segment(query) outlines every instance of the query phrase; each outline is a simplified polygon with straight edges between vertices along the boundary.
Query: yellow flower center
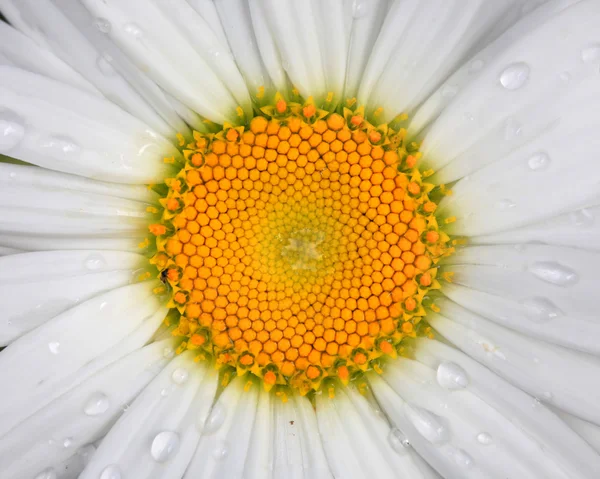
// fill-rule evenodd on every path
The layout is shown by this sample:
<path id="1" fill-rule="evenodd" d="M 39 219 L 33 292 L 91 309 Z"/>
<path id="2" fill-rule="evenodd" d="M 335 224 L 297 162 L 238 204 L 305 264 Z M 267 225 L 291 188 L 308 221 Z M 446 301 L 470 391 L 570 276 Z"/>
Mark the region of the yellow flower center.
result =
<path id="1" fill-rule="evenodd" d="M 227 126 L 215 134 L 194 134 L 194 141 L 181 143 L 186 161 L 177 177 L 169 180 L 161 223 L 149 226 L 157 238 L 157 252 L 153 259 L 165 283 L 170 284 L 173 333 L 185 337 L 184 348 L 199 350 L 199 356 L 214 358 L 217 364 L 262 377 L 266 386 L 289 385 L 303 393 L 319 387 L 323 379 L 334 376 L 346 381 L 359 372 L 377 366 L 382 355 L 395 356 L 405 337 L 414 337 L 424 313 L 421 303 L 428 290 L 437 287 L 435 262 L 445 253 L 448 237 L 439 231 L 434 215 L 436 204 L 428 197 L 434 186 L 424 183 L 416 165 L 420 156 L 416 144 L 405 145 L 404 130 L 395 131 L 387 125 L 372 126 L 359 110 L 344 109 L 343 115 L 316 109 L 313 104 L 289 104 L 280 99 L 244 127 Z"/>

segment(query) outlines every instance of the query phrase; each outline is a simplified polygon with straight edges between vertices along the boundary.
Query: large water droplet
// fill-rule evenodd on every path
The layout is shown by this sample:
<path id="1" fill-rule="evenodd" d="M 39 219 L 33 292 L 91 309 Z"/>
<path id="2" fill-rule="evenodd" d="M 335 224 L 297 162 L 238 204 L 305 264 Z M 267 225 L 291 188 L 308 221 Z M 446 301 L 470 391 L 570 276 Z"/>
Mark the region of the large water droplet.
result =
<path id="1" fill-rule="evenodd" d="M 104 394 L 100 392 L 96 392 L 89 399 L 84 406 L 84 413 L 89 416 L 96 416 L 100 415 L 104 413 L 109 409 L 110 403 L 108 397 Z"/>
<path id="2" fill-rule="evenodd" d="M 9 111 L 0 111 L 0 152 L 5 151 L 9 151 L 22 141 L 25 135 L 25 127 L 19 119 L 17 115 Z"/>
<path id="3" fill-rule="evenodd" d="M 209 416 L 204 423 L 203 434 L 208 435 L 212 434 L 218 430 L 223 424 L 225 420 L 226 414 L 225 408 L 218 402 L 212 409 Z"/>
<path id="4" fill-rule="evenodd" d="M 122 477 L 120 469 L 117 465 L 110 465 L 104 469 L 101 473 L 99 479 L 122 479 Z"/>
<path id="5" fill-rule="evenodd" d="M 500 74 L 500 84 L 506 89 L 512 91 L 519 89 L 525 84 L 529 77 L 530 69 L 526 63 L 518 62 L 510 65 Z"/>
<path id="6" fill-rule="evenodd" d="M 534 263 L 529 267 L 529 271 L 535 276 L 544 281 L 552 284 L 565 287 L 574 285 L 578 282 L 579 278 L 576 272 L 570 268 L 567 267 L 556 262 L 548 261 L 540 261 Z"/>
<path id="7" fill-rule="evenodd" d="M 406 452 L 406 448 L 410 446 L 410 443 L 407 437 L 397 428 L 392 428 L 388 435 L 388 441 L 393 450 L 401 454 Z"/>
<path id="8" fill-rule="evenodd" d="M 405 414 L 407 418 L 422 436 L 427 440 L 433 444 L 441 444 L 449 440 L 449 435 L 448 431 L 442 422 L 442 418 L 427 410 L 419 407 L 406 405 L 405 408 Z"/>
<path id="9" fill-rule="evenodd" d="M 437 380 L 439 385 L 444 388 L 452 390 L 462 389 L 468 386 L 469 380 L 466 371 L 460 366 L 454 362 L 444 361 L 437 367 Z"/>
<path id="10" fill-rule="evenodd" d="M 48 468 L 43 471 L 37 475 L 36 475 L 34 479 L 57 479 L 57 474 L 55 470 L 51 468 Z"/>
<path id="11" fill-rule="evenodd" d="M 355 18 L 359 18 L 363 17 L 367 15 L 369 11 L 369 8 L 368 1 L 364 0 L 353 0 L 352 7 L 352 16 Z"/>
<path id="12" fill-rule="evenodd" d="M 595 44 L 587 47 L 583 49 L 581 53 L 581 57 L 584 63 L 591 64 L 600 64 L 600 44 Z"/>
<path id="13" fill-rule="evenodd" d="M 141 38 L 143 35 L 143 30 L 137 24 L 133 23 L 127 23 L 124 27 L 124 31 L 128 34 L 132 36 L 137 39 Z"/>
<path id="14" fill-rule="evenodd" d="M 95 27 L 101 32 L 104 33 L 108 33 L 111 31 L 112 27 L 111 23 L 105 18 L 97 18 L 95 22 L 94 23 Z"/>
<path id="15" fill-rule="evenodd" d="M 550 159 L 548 154 L 544 152 L 537 152 L 530 157 L 527 162 L 529 168 L 533 171 L 542 171 L 548 168 L 550 163 Z"/>
<path id="16" fill-rule="evenodd" d="M 527 317 L 531 320 L 535 322 L 541 323 L 549 321 L 563 315 L 563 312 L 550 301 L 547 298 L 537 297 L 521 300 L 521 304 Z"/>
<path id="17" fill-rule="evenodd" d="M 106 266 L 106 260 L 101 254 L 93 254 L 89 255 L 86 259 L 84 263 L 85 268 L 91 271 L 96 271 L 101 269 Z"/>
<path id="18" fill-rule="evenodd" d="M 158 462 L 165 462 L 175 454 L 179 447 L 180 440 L 178 434 L 172 431 L 164 431 L 158 434 L 157 434 L 152 443 L 151 448 L 151 456 Z"/>
<path id="19" fill-rule="evenodd" d="M 477 441 L 482 445 L 489 445 L 493 442 L 493 438 L 490 434 L 485 432 L 482 432 L 477 435 Z"/>
<path id="20" fill-rule="evenodd" d="M 189 376 L 189 372 L 185 369 L 181 368 L 176 368 L 173 372 L 171 377 L 173 382 L 177 384 L 182 384 L 186 382 L 188 380 Z"/>
<path id="21" fill-rule="evenodd" d="M 59 354 L 60 347 L 60 343 L 58 342 L 50 342 L 49 344 L 48 342 L 48 347 L 51 353 L 56 355 Z"/>
<path id="22" fill-rule="evenodd" d="M 575 226 L 582 227 L 589 227 L 593 226 L 594 222 L 594 217 L 590 211 L 584 208 L 578 211 L 573 212 L 569 215 L 572 222 Z"/>
<path id="23" fill-rule="evenodd" d="M 229 445 L 226 441 L 222 440 L 218 440 L 212 452 L 214 459 L 218 460 L 222 460 L 226 458 L 228 456 L 229 452 Z"/>
<path id="24" fill-rule="evenodd" d="M 456 464 L 460 467 L 465 468 L 470 468 L 473 464 L 473 458 L 467 453 L 463 449 L 458 449 L 452 452 L 452 456 Z"/>

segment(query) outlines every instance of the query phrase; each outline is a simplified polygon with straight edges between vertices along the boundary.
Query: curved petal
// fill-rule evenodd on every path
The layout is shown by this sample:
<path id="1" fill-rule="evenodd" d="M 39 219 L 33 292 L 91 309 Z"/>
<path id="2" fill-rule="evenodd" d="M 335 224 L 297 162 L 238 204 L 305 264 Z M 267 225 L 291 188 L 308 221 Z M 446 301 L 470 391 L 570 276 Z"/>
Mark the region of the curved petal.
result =
<path id="1" fill-rule="evenodd" d="M 323 449 L 317 427 L 315 412 L 309 400 L 304 397 L 295 395 L 290 398 L 279 398 L 264 390 L 260 393 L 254 428 L 244 470 L 244 479 L 332 479 Z"/>
<path id="2" fill-rule="evenodd" d="M 5 346 L 13 340 L 79 303 L 101 293 L 124 286 L 137 280 L 147 265 L 147 258 L 133 253 L 106 251 L 58 251 L 15 254 L 0 258 L 0 302 L 2 309 L 0 320 L 0 346 Z"/>
<path id="3" fill-rule="evenodd" d="M 75 454 L 78 449 L 100 438 L 106 429 L 110 427 L 128 405 L 164 366 L 167 361 L 162 354 L 165 347 L 172 344 L 173 340 L 169 340 L 152 344 L 131 354 L 103 369 L 77 387 L 55 400 L 32 416 L 28 418 L 0 439 L 0 462 L 6 477 L 33 477 L 45 470 L 56 467 Z"/>
<path id="4" fill-rule="evenodd" d="M 82 479 L 95 479 L 102 476 L 103 472 L 108 470 L 115 474 L 119 473 L 125 476 L 159 479 L 169 477 L 178 478 L 182 476 L 193 454 L 200 437 L 199 422 L 208 415 L 217 387 L 217 373 L 206 366 L 195 363 L 193 353 L 187 351 L 173 360 L 165 368 L 140 395 L 107 435 L 80 477 Z"/>
<path id="5" fill-rule="evenodd" d="M 224 390 L 214 405 L 209 416 L 202 428 L 202 436 L 196 450 L 183 479 L 195 479 L 199 477 L 210 479 L 231 478 L 243 477 L 243 471 L 249 448 L 252 433 L 254 426 L 258 400 L 259 386 L 241 377 L 237 377 Z"/>
<path id="6" fill-rule="evenodd" d="M 338 388 L 333 398 L 322 394 L 317 396 L 317 416 L 319 429 L 331 471 L 335 477 L 357 479 L 373 476 L 384 479 L 392 479 L 398 477 L 423 478 L 433 478 L 437 476 L 414 452 L 406 449 L 400 442 L 397 430 L 391 430 L 389 425 L 354 388 Z"/>
<path id="7" fill-rule="evenodd" d="M 556 414 L 576 432 L 592 447 L 600 454 L 600 426 L 589 422 L 559 410 L 556 410 Z"/>
<path id="8" fill-rule="evenodd" d="M 600 355 L 600 348 L 596 340 L 600 332 L 595 296 L 597 288 L 596 272 L 600 265 L 600 254 L 575 249 L 536 245 L 516 246 L 479 246 L 460 249 L 448 259 L 446 268 L 453 273 L 452 283 L 444 285 L 443 293 L 458 303 L 487 318 L 512 329 L 553 343 Z"/>
<path id="9" fill-rule="evenodd" d="M 12 67 L 0 66 L 0 125 L 2 133 L 0 140 L 0 152 L 36 165 L 51 169 L 118 183 L 148 184 L 162 181 L 172 173 L 172 166 L 163 161 L 164 157 L 180 157 L 179 153 L 172 144 L 151 130 L 141 122 L 106 100 L 48 78 Z"/>
<path id="10" fill-rule="evenodd" d="M 598 467 L 600 456 L 549 410 L 518 389 L 510 385 L 460 352 L 435 341 L 421 339 L 416 343 L 415 354 L 419 362 L 402 358 L 396 362 L 388 364 L 383 376 L 372 375 L 369 379 L 378 400 L 393 422 L 402 429 L 413 447 L 445 477 L 476 478 L 539 477 L 568 478 L 572 477 L 593 478 Z"/>
<path id="11" fill-rule="evenodd" d="M 600 376 L 600 358 L 539 341 L 514 332 L 490 322 L 479 316 L 449 301 L 438 301 L 443 313 L 428 315 L 428 321 L 438 332 L 466 353 L 512 383 L 537 398 L 584 419 L 600 424 L 600 385 L 596 381 L 590 379 Z"/>
<path id="12" fill-rule="evenodd" d="M 145 344 L 156 331 L 166 316 L 166 309 L 152 291 L 157 282 L 151 281 L 126 286 L 94 297 L 62 313 L 13 342 L 0 353 L 0 379 L 5 387 L 10 388 L 11 394 L 0 396 L 0 435 L 92 373 L 100 367 Z"/>

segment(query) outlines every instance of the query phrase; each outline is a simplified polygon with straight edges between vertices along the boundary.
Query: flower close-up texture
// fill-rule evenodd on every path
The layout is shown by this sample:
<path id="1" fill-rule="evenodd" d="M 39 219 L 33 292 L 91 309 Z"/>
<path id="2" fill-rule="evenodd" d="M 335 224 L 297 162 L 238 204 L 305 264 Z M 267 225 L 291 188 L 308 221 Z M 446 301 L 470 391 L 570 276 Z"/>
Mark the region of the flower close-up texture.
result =
<path id="1" fill-rule="evenodd" d="M 600 115 L 600 0 L 0 0 L 0 479 L 599 479 L 600 473 Z"/>

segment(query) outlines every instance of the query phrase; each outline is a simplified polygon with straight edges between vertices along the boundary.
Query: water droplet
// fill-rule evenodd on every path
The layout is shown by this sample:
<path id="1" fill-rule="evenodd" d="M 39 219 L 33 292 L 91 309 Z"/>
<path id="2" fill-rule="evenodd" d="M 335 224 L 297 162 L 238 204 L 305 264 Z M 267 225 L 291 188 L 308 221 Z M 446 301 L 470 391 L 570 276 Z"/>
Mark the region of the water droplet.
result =
<path id="1" fill-rule="evenodd" d="M 9 175 L 10 178 L 13 179 L 17 177 L 17 173 L 15 172 L 10 172 Z"/>
<path id="2" fill-rule="evenodd" d="M 522 135 L 522 126 L 519 122 L 512 118 L 508 118 L 505 123 L 504 128 L 504 136 L 505 140 L 509 141 L 513 140 L 518 137 Z"/>
<path id="3" fill-rule="evenodd" d="M 171 378 L 176 384 L 182 384 L 186 382 L 188 380 L 189 376 L 189 372 L 185 369 L 181 368 L 178 368 L 173 371 Z"/>
<path id="4" fill-rule="evenodd" d="M 80 146 L 78 145 L 70 138 L 62 136 L 56 136 L 49 139 L 41 141 L 39 147 L 49 150 L 49 155 L 55 155 L 56 158 L 63 159 L 65 156 L 70 157 L 78 155 L 81 150 Z"/>
<path id="5" fill-rule="evenodd" d="M 469 112 L 465 112 L 463 115 L 464 119 L 469 122 L 473 122 L 475 119 L 475 117 L 470 113 Z"/>
<path id="6" fill-rule="evenodd" d="M 95 22 L 94 23 L 95 27 L 101 32 L 106 34 L 110 32 L 112 28 L 112 26 L 110 22 L 105 18 L 97 18 Z"/>
<path id="7" fill-rule="evenodd" d="M 533 171 L 542 171 L 548 168 L 550 163 L 550 159 L 548 154 L 544 152 L 537 152 L 530 157 L 527 162 L 529 168 Z"/>
<path id="8" fill-rule="evenodd" d="M 529 268 L 529 271 L 535 276 L 544 281 L 552 284 L 565 287 L 574 285 L 578 282 L 579 278 L 576 272 L 573 270 L 556 262 L 548 261 L 549 262 L 541 261 L 533 263 Z"/>
<path id="9" fill-rule="evenodd" d="M 407 418 L 422 436 L 427 440 L 433 444 L 440 444 L 449 441 L 449 435 L 448 431 L 442 422 L 442 418 L 427 410 L 419 407 L 406 405 L 405 408 L 405 414 Z"/>
<path id="10" fill-rule="evenodd" d="M 469 68 L 469 73 L 472 74 L 479 72 L 483 67 L 484 65 L 484 61 L 482 60 L 474 60 L 470 63 Z"/>
<path id="11" fill-rule="evenodd" d="M 590 211 L 585 208 L 578 211 L 570 213 L 570 217 L 572 222 L 575 226 L 582 227 L 589 227 L 593 226 L 594 222 L 594 217 Z"/>
<path id="12" fill-rule="evenodd" d="M 60 344 L 59 342 L 50 342 L 49 344 L 48 342 L 48 347 L 51 353 L 56 355 L 59 354 Z"/>
<path id="13" fill-rule="evenodd" d="M 369 8 L 368 2 L 364 0 L 354 0 L 352 4 L 352 16 L 355 18 L 360 18 L 365 16 L 368 14 Z"/>
<path id="14" fill-rule="evenodd" d="M 498 201 L 496 205 L 498 209 L 503 210 L 508 210 L 514 208 L 516 205 L 512 200 L 508 199 L 505 199 Z"/>
<path id="15" fill-rule="evenodd" d="M 506 89 L 512 91 L 519 89 L 525 84 L 529 77 L 530 69 L 526 63 L 518 62 L 510 65 L 504 70 L 500 76 L 500 84 Z"/>
<path id="16" fill-rule="evenodd" d="M 86 259 L 84 263 L 85 268 L 91 271 L 96 271 L 101 269 L 106 266 L 106 261 L 104 257 L 98 254 L 90 254 Z"/>
<path id="17" fill-rule="evenodd" d="M 101 473 L 99 479 L 122 479 L 121 471 L 120 470 L 118 466 L 114 465 L 110 465 L 104 469 Z"/>
<path id="18" fill-rule="evenodd" d="M 553 393 L 549 391 L 546 391 L 542 393 L 543 398 L 547 401 L 552 401 L 553 397 L 554 397 Z"/>
<path id="19" fill-rule="evenodd" d="M 63 447 L 65 448 L 69 448 L 71 447 L 73 443 L 73 439 L 71 438 L 65 438 L 63 441 Z"/>
<path id="20" fill-rule="evenodd" d="M 167 397 L 169 394 L 169 390 L 165 388 L 164 387 L 161 391 L 161 396 L 163 397 Z"/>
<path id="21" fill-rule="evenodd" d="M 168 347 L 163 349 L 163 357 L 167 359 L 169 359 L 173 358 L 175 353 L 173 348 Z"/>
<path id="22" fill-rule="evenodd" d="M 410 443 L 406 436 L 397 428 L 392 428 L 388 435 L 388 441 L 393 450 L 401 454 L 406 452 L 406 448 L 410 446 Z"/>
<path id="23" fill-rule="evenodd" d="M 128 34 L 132 36 L 137 39 L 141 38 L 143 34 L 143 30 L 137 24 L 133 23 L 127 23 L 124 27 L 124 31 Z"/>
<path id="24" fill-rule="evenodd" d="M 54 469 L 50 468 L 48 468 L 43 471 L 37 475 L 36 475 L 34 479 L 57 479 L 57 474 Z"/>
<path id="25" fill-rule="evenodd" d="M 458 93 L 458 89 L 456 86 L 452 85 L 445 85 L 442 89 L 441 93 L 444 98 L 453 98 Z"/>
<path id="26" fill-rule="evenodd" d="M 93 394 L 85 405 L 84 408 L 84 413 L 89 416 L 96 416 L 100 415 L 104 413 L 109 409 L 110 403 L 108 397 L 102 393 L 98 392 Z"/>
<path id="27" fill-rule="evenodd" d="M 469 380 L 466 371 L 460 366 L 454 362 L 444 361 L 437 367 L 437 382 L 441 387 L 452 390 L 462 389 L 468 386 Z"/>
<path id="28" fill-rule="evenodd" d="M 203 434 L 208 435 L 215 433 L 223 424 L 225 420 L 226 414 L 225 408 L 218 402 L 212 409 L 210 415 L 206 420 L 204 425 Z"/>
<path id="29" fill-rule="evenodd" d="M 176 453 L 179 447 L 180 439 L 177 433 L 170 431 L 163 431 L 156 435 L 151 446 L 151 455 L 156 461 L 161 463 L 165 462 Z"/>
<path id="30" fill-rule="evenodd" d="M 473 464 L 473 458 L 467 453 L 463 449 L 458 449 L 453 451 L 452 455 L 455 462 L 458 466 L 464 468 L 470 468 Z"/>
<path id="31" fill-rule="evenodd" d="M 591 64 L 600 64 L 600 44 L 594 44 L 583 49 L 581 53 L 581 57 L 584 63 Z"/>
<path id="32" fill-rule="evenodd" d="M 493 439 L 491 435 L 485 432 L 484 432 L 477 434 L 477 441 L 482 445 L 487 446 L 485 445 L 490 445 L 493 441 Z"/>
<path id="33" fill-rule="evenodd" d="M 96 447 L 94 445 L 90 444 L 80 448 L 77 452 L 77 453 L 82 459 L 84 464 L 87 465 L 91 461 L 92 457 L 96 451 Z"/>
<path id="34" fill-rule="evenodd" d="M 571 77 L 571 76 L 569 72 L 563 72 L 559 75 L 559 79 L 560 79 L 562 83 L 566 84 L 570 83 Z"/>
<path id="35" fill-rule="evenodd" d="M 0 151 L 9 151 L 22 141 L 25 135 L 25 129 L 23 124 L 17 115 L 9 111 L 0 111 Z"/>
<path id="36" fill-rule="evenodd" d="M 112 76 L 116 75 L 116 71 L 112 64 L 113 59 L 108 53 L 104 53 L 99 55 L 96 63 L 98 68 L 103 75 L 108 76 Z"/>
<path id="37" fill-rule="evenodd" d="M 215 446 L 215 447 L 212 452 L 214 459 L 218 460 L 222 460 L 226 458 L 228 456 L 229 452 L 229 445 L 226 441 L 222 440 L 218 440 Z"/>
<path id="38" fill-rule="evenodd" d="M 537 297 L 521 300 L 521 304 L 527 317 L 534 322 L 541 323 L 549 321 L 563 315 L 563 312 L 550 301 L 547 298 Z"/>

